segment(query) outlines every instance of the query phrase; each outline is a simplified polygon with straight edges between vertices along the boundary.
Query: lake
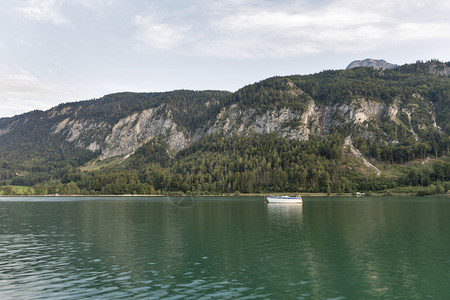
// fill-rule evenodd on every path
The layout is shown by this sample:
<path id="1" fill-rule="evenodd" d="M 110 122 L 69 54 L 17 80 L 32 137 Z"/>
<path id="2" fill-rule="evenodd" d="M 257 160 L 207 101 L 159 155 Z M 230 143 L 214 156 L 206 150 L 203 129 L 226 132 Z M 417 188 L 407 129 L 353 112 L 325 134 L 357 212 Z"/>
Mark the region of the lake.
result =
<path id="1" fill-rule="evenodd" d="M 199 198 L 141 197 L 39 197 L 19 198 L 0 198 L 0 299 L 221 299 L 369 299 L 378 298 L 395 299 L 448 299 L 450 294 L 450 198 L 382 197 L 305 197 L 302 205 L 264 204 L 264 197 L 203 197 Z"/>

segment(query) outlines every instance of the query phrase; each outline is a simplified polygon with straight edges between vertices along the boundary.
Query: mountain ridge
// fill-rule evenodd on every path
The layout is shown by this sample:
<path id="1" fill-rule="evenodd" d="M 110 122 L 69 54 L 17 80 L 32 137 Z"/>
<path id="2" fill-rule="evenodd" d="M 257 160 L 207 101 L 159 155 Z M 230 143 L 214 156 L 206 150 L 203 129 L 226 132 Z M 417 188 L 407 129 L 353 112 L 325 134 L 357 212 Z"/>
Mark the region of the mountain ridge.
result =
<path id="1" fill-rule="evenodd" d="M 138 169 L 148 164 L 161 163 L 162 158 L 174 162 L 173 168 L 184 160 L 182 153 L 199 144 L 209 149 L 207 142 L 210 136 L 218 136 L 227 145 L 234 145 L 233 140 L 249 139 L 255 141 L 254 137 L 272 136 L 276 139 L 286 139 L 287 145 L 301 143 L 311 144 L 324 143 L 324 155 L 329 159 L 341 161 L 337 152 L 345 150 L 345 145 L 349 145 L 352 153 L 362 153 L 367 161 L 380 162 L 403 163 L 432 154 L 438 158 L 448 152 L 449 116 L 449 79 L 447 74 L 450 64 L 432 61 L 400 66 L 394 69 L 357 68 L 346 70 L 326 71 L 315 74 L 272 77 L 244 87 L 233 93 L 225 91 L 193 91 L 183 90 L 159 93 L 118 93 L 105 96 L 99 99 L 61 104 L 47 111 L 35 111 L 9 118 L 0 119 L 0 183 L 24 182 L 30 185 L 64 177 L 71 168 L 77 168 L 89 162 L 93 164 L 119 157 L 124 167 L 128 158 Z M 377 176 L 376 168 L 368 167 L 365 173 Z M 361 162 L 361 168 L 368 164 L 358 157 Z M 332 189 L 340 189 L 337 182 Z M 25 174 L 23 179 L 14 174 Z M 187 171 L 179 170 L 185 176 Z"/>

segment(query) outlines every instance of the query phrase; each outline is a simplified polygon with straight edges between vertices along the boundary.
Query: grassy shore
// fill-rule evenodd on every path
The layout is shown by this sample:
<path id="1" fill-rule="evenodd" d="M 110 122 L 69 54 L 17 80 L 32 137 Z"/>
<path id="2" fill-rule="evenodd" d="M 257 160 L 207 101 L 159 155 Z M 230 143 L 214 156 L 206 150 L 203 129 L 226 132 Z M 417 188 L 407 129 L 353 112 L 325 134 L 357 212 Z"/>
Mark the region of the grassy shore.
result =
<path id="1" fill-rule="evenodd" d="M 172 196 L 176 197 L 191 196 L 181 193 L 157 194 L 82 194 L 72 194 L 68 195 L 64 194 L 46 194 L 36 195 L 31 187 L 12 187 L 13 191 L 6 194 L 4 190 L 0 191 L 0 196 L 9 197 L 159 197 Z M 206 197 L 265 197 L 269 195 L 284 195 L 295 196 L 299 194 L 303 197 L 349 197 L 353 196 L 356 197 L 357 195 L 353 193 L 285 193 L 233 193 L 231 194 L 203 194 L 195 195 L 193 196 Z M 450 193 L 440 194 L 430 194 L 421 192 L 421 190 L 414 190 L 416 191 L 398 189 L 398 190 L 375 192 L 366 193 L 365 196 L 377 197 L 398 196 L 430 196 L 428 195 L 450 197 Z"/>
<path id="2" fill-rule="evenodd" d="M 6 186 L 0 186 L 0 196 L 42 196 L 46 197 L 57 196 L 105 196 L 116 197 L 120 196 L 125 197 L 136 196 L 147 197 L 164 196 L 168 195 L 173 196 L 190 196 L 190 194 L 185 194 L 182 192 L 159 192 L 155 194 L 103 194 L 69 194 L 71 195 L 57 193 L 49 194 L 36 194 L 33 187 L 23 186 L 15 186 L 10 185 Z M 422 196 L 435 195 L 450 196 L 450 191 L 446 191 L 449 185 L 448 181 L 434 185 L 432 184 L 426 187 L 416 186 L 411 186 L 392 188 L 387 190 L 372 192 L 366 192 L 364 196 Z M 297 193 L 289 192 L 285 193 L 281 192 L 247 193 L 246 193 L 235 192 L 233 193 L 215 194 L 203 193 L 197 193 L 193 196 L 234 196 L 263 197 L 270 195 L 284 195 L 295 196 L 299 194 L 304 197 L 348 196 L 357 196 L 356 193 L 315 193 L 303 192 Z"/>

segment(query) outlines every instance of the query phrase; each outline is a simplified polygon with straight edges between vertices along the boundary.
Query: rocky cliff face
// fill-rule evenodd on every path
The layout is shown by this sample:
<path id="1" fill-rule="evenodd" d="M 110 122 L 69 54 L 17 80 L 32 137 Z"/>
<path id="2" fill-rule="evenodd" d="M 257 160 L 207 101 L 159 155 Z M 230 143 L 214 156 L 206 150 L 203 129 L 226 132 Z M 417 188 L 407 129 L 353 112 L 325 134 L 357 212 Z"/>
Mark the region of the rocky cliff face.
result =
<path id="1" fill-rule="evenodd" d="M 415 112 L 404 106 L 398 101 L 392 105 L 387 105 L 383 103 L 368 100 L 361 98 L 353 99 L 350 104 L 339 104 L 328 106 L 318 105 L 313 101 L 309 101 L 307 108 L 303 113 L 299 113 L 292 109 L 287 107 L 262 112 L 255 109 L 242 110 L 235 104 L 223 109 L 218 115 L 215 122 L 207 131 L 208 134 L 217 133 L 228 135 L 244 135 L 252 133 L 276 133 L 284 137 L 301 141 L 308 140 L 311 134 L 322 136 L 327 134 L 332 127 L 342 126 L 348 124 L 351 126 L 358 127 L 368 135 L 370 135 L 368 127 L 369 122 L 374 121 L 378 121 L 383 118 L 389 118 L 401 126 L 406 126 L 416 136 L 411 123 L 405 124 L 397 118 L 398 114 L 403 112 L 409 116 Z M 432 115 L 431 111 L 428 112 Z"/>
<path id="2" fill-rule="evenodd" d="M 401 108 L 396 104 L 388 106 L 378 102 L 373 102 L 362 99 L 356 99 L 349 104 L 343 105 L 321 106 L 310 100 L 307 104 L 307 109 L 300 113 L 291 108 L 283 107 L 264 111 L 256 109 L 243 109 L 236 103 L 222 109 L 212 124 L 199 129 L 194 133 L 182 129 L 174 122 L 172 112 L 166 111 L 161 107 L 144 110 L 121 119 L 112 126 L 106 123 L 93 120 L 81 120 L 66 118 L 53 126 L 52 134 L 63 136 L 65 140 L 92 151 L 100 151 L 102 160 L 117 156 L 128 156 L 141 146 L 157 137 L 163 138 L 172 150 L 178 151 L 183 149 L 206 134 L 243 135 L 254 133 L 275 133 L 290 139 L 302 140 L 308 140 L 311 134 L 318 135 L 324 135 L 328 133 L 331 127 L 344 125 L 348 123 L 367 128 L 367 122 L 388 116 L 395 120 L 399 110 L 407 111 L 406 108 Z"/>
<path id="3" fill-rule="evenodd" d="M 309 139 L 311 135 L 323 136 L 329 133 L 331 128 L 342 126 L 351 127 L 359 132 L 366 138 L 382 132 L 379 128 L 383 122 L 390 122 L 394 125 L 405 128 L 414 139 L 418 140 L 418 133 L 430 124 L 437 128 L 432 105 L 419 94 L 415 94 L 407 101 L 398 98 L 390 104 L 380 102 L 359 97 L 354 97 L 347 103 L 338 103 L 325 105 L 317 102 L 311 98 L 306 98 L 303 109 L 297 109 L 287 106 L 276 107 L 271 109 L 245 106 L 240 103 L 233 103 L 222 108 L 215 118 L 210 122 L 203 124 L 193 131 L 179 126 L 174 119 L 173 113 L 163 105 L 131 114 L 112 124 L 93 119 L 77 119 L 76 114 L 69 117 L 64 118 L 53 126 L 52 134 L 61 136 L 66 140 L 91 151 L 97 151 L 101 153 L 100 158 L 105 159 L 117 156 L 127 157 L 144 144 L 157 137 L 163 139 L 173 151 L 180 151 L 207 134 L 219 134 L 229 136 L 238 135 L 243 136 L 253 133 L 274 133 L 286 138 L 302 141 Z M 66 108 L 66 112 L 50 113 L 50 117 L 64 117 L 71 114 Z M 397 143 L 396 137 L 384 135 L 383 139 L 389 143 Z M 289 88 L 298 92 L 299 88 L 291 82 Z M 422 116 L 418 118 L 418 111 Z M 424 116 L 429 119 L 423 120 Z"/>
<path id="4" fill-rule="evenodd" d="M 53 127 L 52 134 L 63 136 L 66 141 L 75 143 L 77 146 L 85 148 L 91 151 L 97 151 L 101 152 L 101 159 L 105 159 L 117 156 L 129 156 L 138 148 L 156 137 L 162 137 L 172 149 L 178 151 L 185 148 L 188 144 L 189 140 L 189 134 L 184 130 L 180 129 L 178 125 L 174 122 L 172 112 L 164 110 L 164 106 L 144 110 L 138 113 L 134 113 L 120 120 L 112 126 L 105 122 L 100 122 L 93 119 L 81 120 L 66 118 Z"/>
<path id="5" fill-rule="evenodd" d="M 302 105 L 290 105 L 291 101 L 285 101 L 273 108 L 266 108 L 269 106 L 254 107 L 238 102 L 223 108 L 206 131 L 209 134 L 238 135 L 246 135 L 252 133 L 275 133 L 283 137 L 303 141 L 309 139 L 311 135 L 325 136 L 334 127 L 344 127 L 357 131 L 366 138 L 378 136 L 390 144 L 398 142 L 397 138 L 386 133 L 383 127 L 395 127 L 404 128 L 417 142 L 420 133 L 432 127 L 439 129 L 436 123 L 433 104 L 417 93 L 407 97 L 399 96 L 390 101 L 375 100 L 360 96 L 354 96 L 350 95 L 343 101 L 335 101 L 331 103 L 324 103 L 310 97 L 292 97 L 293 101 L 302 103 Z M 297 96 L 305 93 L 289 79 L 273 78 L 274 83 L 286 82 L 290 84 L 281 84 L 282 89 L 279 93 L 280 95 Z M 262 99 L 250 99 L 246 96 L 246 101 L 252 103 L 263 103 L 273 85 L 265 82 L 261 86 L 261 90 L 253 93 Z M 242 95 L 247 95 L 246 91 L 240 91 Z"/>
<path id="6" fill-rule="evenodd" d="M 106 158 L 123 155 L 127 156 L 133 153 L 139 147 L 157 137 L 163 137 L 168 144 L 170 148 L 178 151 L 185 148 L 188 143 L 188 136 L 184 132 L 180 130 L 174 121 L 171 111 L 162 111 L 162 107 L 156 107 L 158 108 L 145 110 L 140 113 L 135 113 L 127 117 L 122 119 L 117 123 L 113 127 L 110 134 L 105 138 L 105 145 L 102 151 L 102 159 Z"/>
<path id="7" fill-rule="evenodd" d="M 432 62 L 429 67 L 429 73 L 430 73 L 436 76 L 450 76 L 450 67 L 442 63 L 438 62 Z"/>
<path id="8" fill-rule="evenodd" d="M 207 131 L 208 134 L 243 135 L 250 133 L 277 133 L 284 137 L 295 138 L 299 140 L 303 140 L 308 139 L 309 129 L 307 125 L 309 120 L 308 113 L 300 114 L 287 107 L 283 107 L 263 112 L 253 109 L 241 110 L 238 105 L 234 104 L 229 107 L 223 108 L 218 115 L 214 124 Z M 311 105 L 315 105 L 312 101 Z"/>
<path id="9" fill-rule="evenodd" d="M 77 146 L 82 147 L 94 152 L 101 150 L 101 144 L 100 140 L 104 138 L 104 134 L 101 134 L 107 131 L 110 126 L 104 122 L 100 122 L 92 120 L 78 120 L 69 118 L 65 118 L 65 119 L 55 125 L 52 133 L 56 135 L 57 134 L 65 136 L 66 141 L 75 143 Z"/>
<path id="10" fill-rule="evenodd" d="M 368 59 L 354 61 L 349 64 L 346 69 L 351 69 L 357 67 L 369 67 L 377 69 L 392 69 L 397 67 L 397 65 L 389 63 L 384 60 L 380 59 L 379 60 L 375 59 L 367 58 Z"/>

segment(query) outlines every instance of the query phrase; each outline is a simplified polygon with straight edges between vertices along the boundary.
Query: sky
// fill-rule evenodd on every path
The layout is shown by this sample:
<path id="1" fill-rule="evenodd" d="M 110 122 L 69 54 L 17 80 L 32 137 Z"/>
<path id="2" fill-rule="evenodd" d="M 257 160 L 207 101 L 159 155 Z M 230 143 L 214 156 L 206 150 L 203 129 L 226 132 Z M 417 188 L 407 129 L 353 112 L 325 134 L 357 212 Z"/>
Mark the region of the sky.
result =
<path id="1" fill-rule="evenodd" d="M 450 62 L 450 1 L 444 0 L 279 0 L 275 1 L 261 0 L 128 0 L 1 0 L 0 5 L 0 117 L 8 117 L 37 109 L 45 110 L 62 103 L 99 98 L 107 94 L 124 91 L 139 92 L 158 92 L 182 89 L 199 90 L 222 90 L 235 91 L 244 86 L 274 76 L 317 73 L 323 70 L 343 69 L 354 60 L 369 58 L 382 59 L 395 64 L 413 63 L 419 60 L 437 59 Z"/>

